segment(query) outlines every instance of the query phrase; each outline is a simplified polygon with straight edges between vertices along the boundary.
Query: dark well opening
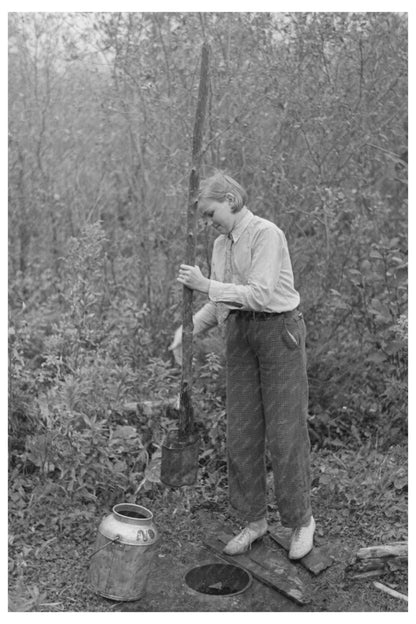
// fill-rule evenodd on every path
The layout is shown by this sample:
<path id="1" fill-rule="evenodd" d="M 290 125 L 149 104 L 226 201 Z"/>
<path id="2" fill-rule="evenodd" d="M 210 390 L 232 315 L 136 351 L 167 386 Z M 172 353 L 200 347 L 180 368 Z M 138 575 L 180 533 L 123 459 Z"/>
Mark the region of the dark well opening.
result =
<path id="1" fill-rule="evenodd" d="M 251 575 L 240 567 L 227 564 L 213 563 L 215 564 L 207 564 L 193 568 L 185 576 L 185 583 L 192 589 L 200 593 L 211 595 L 224 596 L 228 596 L 238 594 L 244 591 L 250 586 L 252 579 Z"/>

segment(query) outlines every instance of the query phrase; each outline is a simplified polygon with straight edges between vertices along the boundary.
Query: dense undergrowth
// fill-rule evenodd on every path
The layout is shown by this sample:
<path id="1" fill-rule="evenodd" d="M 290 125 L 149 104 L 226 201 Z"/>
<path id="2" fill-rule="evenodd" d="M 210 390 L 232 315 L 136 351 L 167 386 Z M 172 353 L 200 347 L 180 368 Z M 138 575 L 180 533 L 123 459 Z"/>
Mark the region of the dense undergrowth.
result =
<path id="1" fill-rule="evenodd" d="M 155 334 L 147 308 L 138 306 L 132 296 L 112 297 L 105 289 L 105 235 L 100 224 L 86 227 L 80 239 L 71 239 L 64 262 L 63 280 L 57 293 L 47 281 L 43 288 L 35 289 L 20 310 L 14 308 L 10 320 L 10 401 L 9 436 L 13 494 L 17 497 L 27 480 L 37 476 L 64 489 L 73 502 L 83 503 L 113 494 L 115 498 L 133 493 L 140 487 L 153 456 L 159 452 L 164 430 L 174 424 L 175 412 L 165 408 L 179 394 L 180 372 L 170 359 L 167 349 L 174 326 Z M 365 330 L 351 334 L 339 326 L 335 335 L 322 345 L 313 343 L 319 320 L 311 318 L 310 373 L 311 385 L 310 430 L 313 447 L 337 450 L 367 447 L 383 449 L 406 440 L 407 328 L 403 314 L 396 320 L 372 301 L 373 306 L 362 321 L 365 310 L 358 305 L 352 313 L 357 324 L 368 325 L 360 360 L 355 356 Z M 204 445 L 201 461 L 207 468 L 207 477 L 218 484 L 225 462 L 224 364 L 220 336 L 213 334 L 196 343 L 194 401 Z M 126 421 L 126 404 L 142 405 L 147 401 L 159 401 L 164 407 L 150 417 L 145 412 L 140 419 Z M 338 296 L 338 304 L 332 309 L 328 306 L 326 314 L 334 327 L 340 305 Z M 400 285 L 398 276 L 390 267 L 390 279 L 397 289 Z M 14 302 L 16 289 L 23 286 L 18 280 L 11 285 Z"/>
<path id="2" fill-rule="evenodd" d="M 105 234 L 100 224 L 86 227 L 81 237 L 70 241 L 64 263 L 62 284 L 54 292 L 52 282 L 34 290 L 20 310 L 14 307 L 10 320 L 10 416 L 9 421 L 10 463 L 14 476 L 13 483 L 24 482 L 28 474 L 39 474 L 57 481 L 69 495 L 80 502 L 113 492 L 132 493 L 138 488 L 154 453 L 158 450 L 170 416 L 160 409 L 157 422 L 144 417 L 140 421 L 124 424 L 126 404 L 142 404 L 146 401 L 172 402 L 179 392 L 180 372 L 171 360 L 167 349 L 174 326 L 155 332 L 146 306 L 139 307 L 132 296 L 113 297 L 105 289 Z M 357 329 L 355 333 L 338 322 L 339 309 L 349 309 L 338 292 L 336 303 L 325 311 L 326 322 L 318 343 L 314 342 L 321 321 L 316 316 L 311 318 L 310 359 L 310 429 L 312 446 L 334 450 L 373 446 L 382 449 L 405 441 L 407 426 L 406 400 L 407 384 L 407 324 L 405 315 L 395 316 L 379 300 L 370 307 L 358 304 L 350 311 Z M 225 438 L 224 413 L 225 381 L 221 338 L 215 334 L 196 341 L 194 404 L 204 439 L 203 460 L 215 480 L 218 466 L 223 467 Z M 399 250 L 386 251 L 388 290 L 401 288 L 405 278 L 394 268 L 398 263 Z M 12 285 L 12 303 L 17 302 L 16 290 L 25 286 L 17 280 Z M 366 297 L 364 278 L 360 280 L 360 297 Z M 326 340 L 324 332 L 327 326 L 334 328 Z M 398 300 L 403 307 L 404 293 L 399 291 Z M 368 289 L 374 289 L 374 278 Z"/>

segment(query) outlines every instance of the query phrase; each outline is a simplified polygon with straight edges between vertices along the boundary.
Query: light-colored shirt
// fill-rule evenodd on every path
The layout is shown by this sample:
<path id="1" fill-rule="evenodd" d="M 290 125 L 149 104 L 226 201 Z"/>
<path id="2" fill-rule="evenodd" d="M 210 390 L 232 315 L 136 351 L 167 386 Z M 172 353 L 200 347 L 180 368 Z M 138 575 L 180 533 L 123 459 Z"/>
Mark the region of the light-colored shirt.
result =
<path id="1" fill-rule="evenodd" d="M 281 312 L 293 310 L 299 305 L 300 297 L 294 286 L 293 273 L 285 235 L 275 224 L 248 211 L 230 233 L 232 239 L 231 252 L 231 261 L 232 279 L 231 283 L 224 283 L 226 244 L 230 244 L 226 235 L 221 235 L 215 240 L 213 249 L 209 293 L 209 302 L 194 315 L 194 335 L 217 324 L 216 303 L 224 303 L 232 309 L 237 309 L 268 312 Z"/>

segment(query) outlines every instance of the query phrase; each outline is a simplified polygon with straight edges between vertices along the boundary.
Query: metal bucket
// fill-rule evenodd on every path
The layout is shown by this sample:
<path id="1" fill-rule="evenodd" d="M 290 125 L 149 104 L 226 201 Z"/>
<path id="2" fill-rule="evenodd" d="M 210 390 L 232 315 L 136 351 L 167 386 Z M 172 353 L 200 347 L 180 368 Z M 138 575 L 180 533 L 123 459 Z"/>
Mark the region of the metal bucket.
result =
<path id="1" fill-rule="evenodd" d="M 197 480 L 199 447 L 200 441 L 199 437 L 196 433 L 192 433 L 184 439 L 179 435 L 179 429 L 175 429 L 168 432 L 166 438 L 162 444 L 161 479 L 162 483 L 169 486 L 176 487 L 194 485 Z"/>
<path id="2" fill-rule="evenodd" d="M 99 526 L 94 551 L 91 557 L 89 572 L 89 585 L 92 590 L 102 596 L 113 600 L 122 601 L 137 600 L 144 595 L 151 564 L 159 537 L 153 521 L 153 514 L 143 506 L 127 503 L 122 503 L 114 506 L 111 514 L 104 518 Z"/>

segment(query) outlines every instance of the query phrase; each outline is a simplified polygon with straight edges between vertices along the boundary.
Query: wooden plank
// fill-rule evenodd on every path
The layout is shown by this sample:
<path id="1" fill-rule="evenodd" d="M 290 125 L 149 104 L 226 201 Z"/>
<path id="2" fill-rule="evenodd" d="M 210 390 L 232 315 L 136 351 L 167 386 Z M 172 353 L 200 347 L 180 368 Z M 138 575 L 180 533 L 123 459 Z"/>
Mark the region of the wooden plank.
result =
<path id="1" fill-rule="evenodd" d="M 252 560 L 277 575 L 281 575 L 293 582 L 294 585 L 298 585 L 300 591 L 304 592 L 304 586 L 297 573 L 295 566 L 289 562 L 287 558 L 282 556 L 272 548 L 272 543 L 267 535 L 252 544 L 251 548 L 246 553 Z M 219 540 L 224 545 L 228 543 L 232 536 L 224 532 L 219 531 L 216 535 Z"/>
<path id="2" fill-rule="evenodd" d="M 333 561 L 329 545 L 322 547 L 313 547 L 310 553 L 301 559 L 297 561 L 313 574 L 317 575 L 332 565 Z M 273 540 L 287 551 L 289 552 L 292 529 L 278 526 L 267 532 Z"/>
<path id="3" fill-rule="evenodd" d="M 290 585 L 306 598 L 306 590 L 303 583 L 297 573 L 295 566 L 289 563 L 287 559 L 266 545 L 264 537 L 262 542 L 251 549 L 248 554 L 249 554 L 250 559 L 272 573 L 274 579 L 286 579 L 289 585 Z"/>
<path id="4" fill-rule="evenodd" d="M 233 565 L 236 565 L 250 572 L 254 578 L 289 598 L 301 606 L 310 603 L 310 599 L 306 594 L 302 581 L 293 573 L 288 575 L 287 571 L 279 560 L 270 554 L 266 562 L 264 559 L 261 564 L 255 560 L 256 556 L 257 544 L 253 545 L 251 550 L 244 554 L 229 556 L 223 553 L 224 544 L 228 542 L 233 536 L 225 533 L 221 533 L 214 536 L 209 536 L 204 540 L 204 545 L 222 560 Z"/>

